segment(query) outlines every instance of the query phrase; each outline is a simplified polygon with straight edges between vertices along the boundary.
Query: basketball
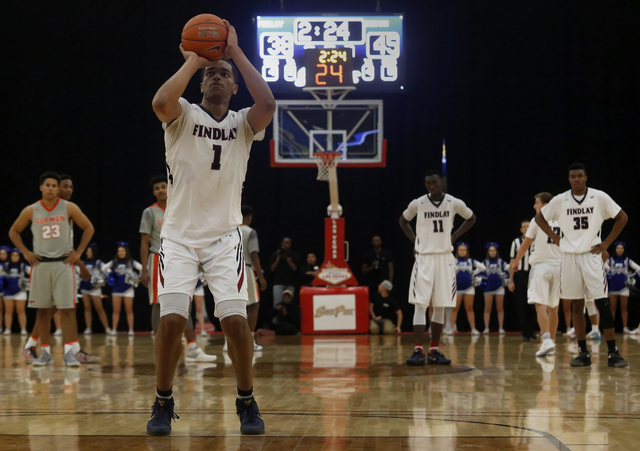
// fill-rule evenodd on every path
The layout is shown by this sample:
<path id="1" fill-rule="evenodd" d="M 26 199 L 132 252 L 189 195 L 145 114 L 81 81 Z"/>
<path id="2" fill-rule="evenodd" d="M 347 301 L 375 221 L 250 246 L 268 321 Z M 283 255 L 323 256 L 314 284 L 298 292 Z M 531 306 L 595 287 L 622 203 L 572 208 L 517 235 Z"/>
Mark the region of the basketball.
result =
<path id="1" fill-rule="evenodd" d="M 215 15 L 204 13 L 196 16 L 190 19 L 185 25 L 182 32 L 181 40 L 184 50 L 196 52 L 195 53 L 210 60 L 217 60 L 223 58 L 226 45 L 228 31 L 226 26 L 222 19 Z"/>

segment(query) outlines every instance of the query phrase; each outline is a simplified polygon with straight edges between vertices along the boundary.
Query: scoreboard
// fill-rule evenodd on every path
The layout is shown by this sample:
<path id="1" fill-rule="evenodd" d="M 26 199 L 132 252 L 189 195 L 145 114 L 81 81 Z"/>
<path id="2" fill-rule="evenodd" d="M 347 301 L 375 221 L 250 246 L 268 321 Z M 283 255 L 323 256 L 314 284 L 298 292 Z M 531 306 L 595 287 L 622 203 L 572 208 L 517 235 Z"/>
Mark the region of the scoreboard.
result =
<path id="1" fill-rule="evenodd" d="M 404 59 L 402 49 L 403 15 L 368 15 L 260 16 L 256 17 L 258 49 L 260 59 L 259 70 L 273 91 L 289 91 L 304 88 L 323 88 L 356 87 L 358 91 L 373 92 L 397 92 L 404 89 Z"/>

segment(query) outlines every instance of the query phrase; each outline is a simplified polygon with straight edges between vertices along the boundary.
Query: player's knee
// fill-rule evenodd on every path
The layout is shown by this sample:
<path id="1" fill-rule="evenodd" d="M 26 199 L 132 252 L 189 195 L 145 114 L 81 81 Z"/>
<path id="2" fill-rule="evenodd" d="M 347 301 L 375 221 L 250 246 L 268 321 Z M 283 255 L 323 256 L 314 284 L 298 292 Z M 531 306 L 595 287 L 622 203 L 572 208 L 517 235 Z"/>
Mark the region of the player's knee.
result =
<path id="1" fill-rule="evenodd" d="M 615 326 L 615 322 L 610 307 L 609 299 L 607 298 L 595 299 L 595 303 L 600 313 L 600 327 L 604 330 L 616 327 Z"/>
<path id="2" fill-rule="evenodd" d="M 247 301 L 243 300 L 225 300 L 227 301 L 222 301 L 216 304 L 216 316 L 222 321 L 236 316 L 241 318 L 234 318 L 233 321 L 241 320 L 244 319 L 246 323 L 247 315 Z"/>
<path id="3" fill-rule="evenodd" d="M 180 293 L 169 293 L 160 295 L 158 299 L 160 304 L 160 317 L 171 315 L 178 315 L 186 319 L 188 318 L 189 314 L 190 297 L 188 295 Z"/>
<path id="4" fill-rule="evenodd" d="M 443 307 L 434 307 L 433 311 L 432 322 L 439 324 L 444 324 L 445 314 L 445 308 Z"/>
<path id="5" fill-rule="evenodd" d="M 427 306 L 426 306 L 419 304 L 415 304 L 413 323 L 415 325 L 425 325 L 426 327 L 426 318 Z"/>

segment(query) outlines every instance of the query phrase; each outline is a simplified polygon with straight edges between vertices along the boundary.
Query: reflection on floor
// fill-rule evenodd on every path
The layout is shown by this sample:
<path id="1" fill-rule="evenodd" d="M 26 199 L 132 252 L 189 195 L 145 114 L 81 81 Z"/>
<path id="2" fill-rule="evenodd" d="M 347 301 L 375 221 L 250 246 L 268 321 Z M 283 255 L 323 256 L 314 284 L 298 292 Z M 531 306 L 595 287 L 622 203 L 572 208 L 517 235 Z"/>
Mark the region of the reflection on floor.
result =
<path id="1" fill-rule="evenodd" d="M 66 450 L 87 449 L 94 451 L 117 449 L 278 449 L 487 449 L 636 449 L 640 422 L 640 343 L 633 337 L 617 335 L 618 346 L 631 365 L 623 370 L 607 367 L 606 343 L 590 342 L 594 362 L 590 368 L 570 368 L 569 361 L 576 348 L 575 341 L 559 336 L 556 357 L 534 358 L 538 342 L 523 343 L 518 335 L 472 337 L 468 335 L 448 336 L 441 350 L 454 361 L 452 366 L 407 367 L 403 362 L 412 352 L 411 336 L 334 336 L 260 337 L 264 350 L 254 355 L 256 397 L 268 430 L 263 437 L 241 437 L 234 406 L 235 384 L 230 359 L 222 351 L 223 335 L 198 336 L 199 343 L 207 352 L 219 355 L 216 363 L 180 365 L 174 388 L 180 422 L 174 423 L 172 437 L 148 437 L 144 433 L 154 395 L 153 337 L 149 335 L 80 338 L 84 349 L 101 357 L 100 363 L 75 369 L 61 366 L 63 343 L 52 343 L 55 366 L 36 369 L 25 364 L 20 353 L 24 338 L 15 335 L 1 338 L 0 352 L 0 449 Z"/>

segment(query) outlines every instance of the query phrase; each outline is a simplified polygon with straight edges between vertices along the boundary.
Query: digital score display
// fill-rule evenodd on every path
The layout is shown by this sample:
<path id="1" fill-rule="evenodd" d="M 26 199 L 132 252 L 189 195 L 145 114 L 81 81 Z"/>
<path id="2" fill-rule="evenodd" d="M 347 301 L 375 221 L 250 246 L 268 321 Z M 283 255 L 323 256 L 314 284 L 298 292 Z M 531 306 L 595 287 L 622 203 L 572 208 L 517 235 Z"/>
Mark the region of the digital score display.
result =
<path id="1" fill-rule="evenodd" d="M 261 65 L 258 69 L 273 91 L 289 91 L 304 88 L 319 88 L 356 87 L 358 91 L 373 92 L 397 92 L 404 89 L 404 60 L 402 52 L 403 15 L 380 16 L 376 15 L 344 16 L 260 16 L 256 17 L 258 46 Z"/>

